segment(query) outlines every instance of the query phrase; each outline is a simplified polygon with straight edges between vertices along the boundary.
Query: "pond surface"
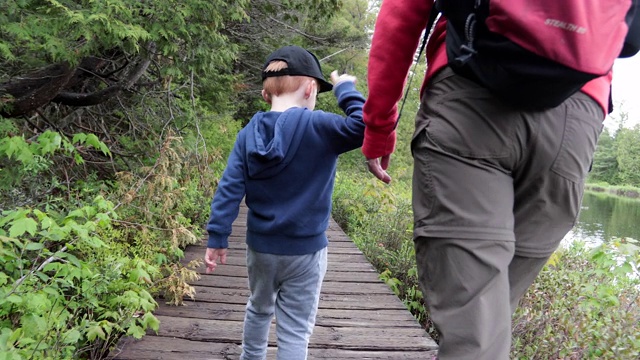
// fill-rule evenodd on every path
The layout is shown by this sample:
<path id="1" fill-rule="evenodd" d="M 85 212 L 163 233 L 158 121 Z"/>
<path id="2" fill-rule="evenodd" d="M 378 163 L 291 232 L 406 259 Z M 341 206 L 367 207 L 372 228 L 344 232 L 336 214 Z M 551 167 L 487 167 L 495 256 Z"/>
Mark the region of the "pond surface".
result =
<path id="1" fill-rule="evenodd" d="M 640 200 L 619 197 L 608 195 L 604 193 L 586 192 L 584 196 L 580 215 L 577 223 L 574 229 L 566 236 L 564 241 L 570 241 L 576 239 L 581 239 L 589 243 L 596 244 L 616 238 L 631 238 L 640 240 Z"/>

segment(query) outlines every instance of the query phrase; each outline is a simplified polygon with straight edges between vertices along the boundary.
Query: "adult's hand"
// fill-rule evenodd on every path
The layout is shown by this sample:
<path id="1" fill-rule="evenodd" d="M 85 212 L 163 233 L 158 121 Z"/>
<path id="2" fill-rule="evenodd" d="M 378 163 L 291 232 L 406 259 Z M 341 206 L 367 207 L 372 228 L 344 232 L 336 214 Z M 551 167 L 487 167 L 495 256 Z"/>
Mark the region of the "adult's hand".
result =
<path id="1" fill-rule="evenodd" d="M 390 184 L 391 178 L 386 171 L 389 165 L 390 161 L 390 155 L 386 155 L 379 158 L 374 158 L 366 160 L 369 172 L 373 174 L 377 178 L 385 183 Z"/>

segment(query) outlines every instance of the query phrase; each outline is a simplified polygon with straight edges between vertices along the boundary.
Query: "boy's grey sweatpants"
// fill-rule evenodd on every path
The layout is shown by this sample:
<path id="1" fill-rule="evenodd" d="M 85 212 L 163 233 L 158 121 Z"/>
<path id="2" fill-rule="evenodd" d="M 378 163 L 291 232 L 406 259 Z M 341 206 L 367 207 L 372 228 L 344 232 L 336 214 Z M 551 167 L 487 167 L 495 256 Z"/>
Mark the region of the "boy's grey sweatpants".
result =
<path id="1" fill-rule="evenodd" d="M 306 359 L 308 343 L 314 327 L 322 282 L 327 268 L 327 247 L 309 255 L 279 255 L 259 253 L 247 248 L 247 264 L 250 289 L 251 293 L 246 309 L 244 324 L 241 360 L 266 359 L 269 329 L 274 313 L 276 318 L 277 360 Z"/>
<path id="2" fill-rule="evenodd" d="M 509 360 L 511 340 L 511 317 L 519 301 L 576 220 L 580 208 L 584 184 L 594 153 L 604 116 L 603 111 L 592 98 L 583 93 L 576 93 L 558 107 L 542 111 L 522 111 L 502 102 L 486 89 L 446 68 L 436 75 L 426 89 L 416 121 L 416 131 L 412 144 L 414 162 L 413 204 L 414 212 L 414 236 L 419 279 L 430 315 L 440 335 L 439 360 Z"/>

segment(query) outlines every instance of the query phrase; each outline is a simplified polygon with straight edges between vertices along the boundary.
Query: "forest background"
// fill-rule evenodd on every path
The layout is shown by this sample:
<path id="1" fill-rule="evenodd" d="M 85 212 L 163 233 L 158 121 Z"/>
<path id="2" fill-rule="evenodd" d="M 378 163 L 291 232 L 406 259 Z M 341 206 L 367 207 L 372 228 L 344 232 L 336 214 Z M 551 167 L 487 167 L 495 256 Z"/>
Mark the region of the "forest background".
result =
<path id="1" fill-rule="evenodd" d="M 0 359 L 103 359 L 121 336 L 141 337 L 160 326 L 153 314 L 157 299 L 176 305 L 195 293 L 189 283 L 197 279 L 200 262 L 180 263 L 184 247 L 201 240 L 212 196 L 237 133 L 256 111 L 268 109 L 260 97 L 260 72 L 265 56 L 278 47 L 294 43 L 311 50 L 320 58 L 326 74 L 335 69 L 358 76 L 358 89 L 367 94 L 366 74 L 367 52 L 379 2 L 360 0 L 182 0 L 14 0 L 0 2 Z M 593 249 L 578 242 L 556 253 L 525 298 L 514 319 L 513 357 L 523 359 L 633 358 L 640 350 L 638 267 L 639 254 L 631 239 L 620 239 Z M 410 186 L 412 162 L 408 144 L 418 103 L 418 90 L 424 69 L 424 60 L 416 67 L 400 126 L 398 148 L 390 168 L 394 183 L 387 187 L 367 173 L 358 150 L 340 158 L 335 191 L 333 215 L 429 333 L 437 339 L 418 290 L 411 234 Z M 627 126 L 628 114 L 620 112 L 616 126 L 603 131 L 590 180 L 599 187 L 632 190 L 640 186 L 640 126 Z M 340 112 L 331 94 L 322 95 L 316 108 Z"/>

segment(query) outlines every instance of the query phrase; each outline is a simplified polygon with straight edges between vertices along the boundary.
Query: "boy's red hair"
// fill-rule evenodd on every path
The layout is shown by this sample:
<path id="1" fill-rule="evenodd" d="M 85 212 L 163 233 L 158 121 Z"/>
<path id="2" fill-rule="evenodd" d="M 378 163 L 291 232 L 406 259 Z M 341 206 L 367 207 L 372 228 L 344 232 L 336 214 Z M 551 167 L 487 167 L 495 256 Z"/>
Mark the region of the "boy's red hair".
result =
<path id="1" fill-rule="evenodd" d="M 284 75 L 282 76 L 267 77 L 263 82 L 263 88 L 268 95 L 273 96 L 278 96 L 282 94 L 293 92 L 300 88 L 308 78 L 317 81 L 313 78 L 305 76 L 296 76 Z M 276 72 L 288 68 L 288 64 L 284 61 L 277 60 L 270 62 L 264 71 L 267 72 Z"/>

